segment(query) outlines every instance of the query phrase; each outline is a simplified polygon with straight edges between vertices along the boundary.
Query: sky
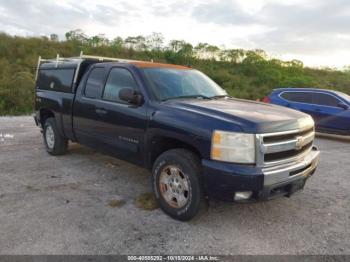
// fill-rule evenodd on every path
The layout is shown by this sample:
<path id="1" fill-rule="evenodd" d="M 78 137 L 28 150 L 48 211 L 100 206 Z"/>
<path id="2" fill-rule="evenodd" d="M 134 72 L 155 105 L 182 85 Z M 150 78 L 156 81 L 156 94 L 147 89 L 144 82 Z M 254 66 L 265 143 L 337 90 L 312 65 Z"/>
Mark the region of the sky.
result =
<path id="1" fill-rule="evenodd" d="M 303 61 L 305 65 L 313 67 L 335 67 L 341 69 L 345 66 L 350 64 L 350 0 L 217 0 L 213 1 L 195 0 L 88 0 L 62 0 L 58 1 L 50 0 L 0 0 L 0 30 L 12 35 L 31 36 L 58 34 L 63 40 L 65 32 L 80 28 L 88 35 L 105 34 L 108 38 L 144 35 L 149 35 L 153 32 L 161 32 L 167 41 L 174 39 L 187 41 L 194 45 L 200 42 L 204 42 L 226 48 L 261 49 L 265 50 L 270 56 L 285 60 L 297 59 Z"/>

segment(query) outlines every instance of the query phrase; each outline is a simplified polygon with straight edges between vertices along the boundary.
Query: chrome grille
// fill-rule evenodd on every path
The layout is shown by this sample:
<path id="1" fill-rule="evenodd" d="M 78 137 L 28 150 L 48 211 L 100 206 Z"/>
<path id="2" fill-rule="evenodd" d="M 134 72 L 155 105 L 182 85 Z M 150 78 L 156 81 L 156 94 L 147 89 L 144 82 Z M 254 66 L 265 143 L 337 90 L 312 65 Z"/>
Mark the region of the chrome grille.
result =
<path id="1" fill-rule="evenodd" d="M 257 156 L 257 164 L 261 166 L 269 166 L 281 164 L 291 162 L 296 160 L 302 157 L 311 151 L 315 134 L 314 127 L 303 130 L 296 130 L 276 133 L 262 134 L 257 135 L 258 146 L 261 150 L 257 150 L 261 153 Z"/>

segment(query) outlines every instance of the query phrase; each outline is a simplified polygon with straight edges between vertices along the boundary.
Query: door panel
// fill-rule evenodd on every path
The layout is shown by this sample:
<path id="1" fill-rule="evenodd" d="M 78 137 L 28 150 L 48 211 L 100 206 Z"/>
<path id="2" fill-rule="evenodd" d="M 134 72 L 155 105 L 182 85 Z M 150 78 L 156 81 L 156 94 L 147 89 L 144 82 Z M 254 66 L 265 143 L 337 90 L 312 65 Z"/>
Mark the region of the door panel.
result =
<path id="1" fill-rule="evenodd" d="M 349 122 L 349 115 L 347 111 L 337 106 L 340 101 L 339 99 L 332 95 L 319 92 L 321 93 L 313 93 L 313 104 L 315 104 L 314 112 L 319 116 L 318 122 L 319 128 L 327 130 L 336 130 L 343 131 L 348 130 Z"/>
<path id="2" fill-rule="evenodd" d="M 87 145 L 96 148 L 99 144 L 98 138 L 99 130 L 99 124 L 101 120 L 101 115 L 98 110 L 98 101 L 101 97 L 103 89 L 103 85 L 106 74 L 106 70 L 101 67 L 93 67 L 89 74 L 86 84 L 85 90 L 77 92 L 75 102 L 74 100 L 73 123 L 73 128 L 76 137 L 79 143 Z"/>
<path id="3" fill-rule="evenodd" d="M 143 160 L 142 155 L 144 136 L 146 129 L 147 122 L 146 109 L 145 105 L 139 106 L 131 105 L 119 99 L 119 91 L 123 88 L 127 87 L 135 90 L 139 90 L 135 80 L 131 72 L 124 68 L 119 67 L 115 67 L 110 70 L 103 92 L 102 99 L 97 102 L 96 107 L 100 114 L 100 120 L 98 125 L 97 136 L 99 140 L 110 153 L 128 161 L 141 164 Z"/>
<path id="4" fill-rule="evenodd" d="M 146 106 L 137 107 L 125 104 L 117 103 L 106 101 L 98 101 L 98 107 L 103 109 L 107 112 L 101 116 L 101 121 L 99 121 L 97 136 L 100 143 L 103 143 L 112 154 L 131 162 L 138 163 L 142 160 L 142 151 L 147 121 L 146 114 Z"/>

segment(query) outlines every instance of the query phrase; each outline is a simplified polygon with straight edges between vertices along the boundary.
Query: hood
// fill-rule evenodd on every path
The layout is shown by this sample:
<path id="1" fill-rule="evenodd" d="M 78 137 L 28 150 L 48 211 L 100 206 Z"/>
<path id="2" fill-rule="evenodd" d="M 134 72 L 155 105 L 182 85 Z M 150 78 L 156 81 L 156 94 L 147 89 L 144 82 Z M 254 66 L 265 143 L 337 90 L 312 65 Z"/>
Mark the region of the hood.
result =
<path id="1" fill-rule="evenodd" d="M 228 98 L 221 99 L 206 100 L 202 99 L 194 99 L 170 100 L 166 102 L 168 106 L 184 110 L 204 116 L 230 122 L 239 125 L 243 132 L 252 133 L 269 133 L 285 131 L 297 129 L 305 129 L 314 125 L 312 118 L 308 115 L 301 112 L 280 106 L 247 100 Z"/>

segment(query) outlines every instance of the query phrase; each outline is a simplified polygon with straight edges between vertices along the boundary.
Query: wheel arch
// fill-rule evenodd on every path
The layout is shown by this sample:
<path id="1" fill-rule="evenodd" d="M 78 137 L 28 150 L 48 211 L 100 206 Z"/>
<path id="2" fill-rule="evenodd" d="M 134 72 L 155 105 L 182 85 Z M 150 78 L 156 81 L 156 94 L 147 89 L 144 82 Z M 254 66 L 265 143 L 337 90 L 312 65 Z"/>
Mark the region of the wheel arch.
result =
<path id="1" fill-rule="evenodd" d="M 54 118 L 57 126 L 58 132 L 64 137 L 66 137 L 64 132 L 63 129 L 62 117 L 61 115 L 50 108 L 40 108 L 39 111 L 40 122 L 42 129 L 44 129 L 45 121 L 49 118 Z"/>
<path id="2" fill-rule="evenodd" d="M 39 111 L 40 119 L 40 123 L 43 128 L 44 126 L 44 125 L 47 119 L 53 117 L 51 118 L 55 118 L 55 114 L 54 113 L 51 109 L 45 108 L 41 108 Z"/>
<path id="3" fill-rule="evenodd" d="M 202 159 L 203 157 L 200 151 L 196 146 L 191 143 L 182 140 L 177 138 L 166 136 L 153 136 L 155 137 L 151 138 L 149 143 L 147 152 L 148 152 L 147 162 L 146 165 L 148 169 L 152 169 L 152 167 L 157 158 L 163 153 L 171 149 L 175 149 L 180 148 L 188 150 L 192 152 L 196 155 L 197 155 L 199 159 Z"/>

